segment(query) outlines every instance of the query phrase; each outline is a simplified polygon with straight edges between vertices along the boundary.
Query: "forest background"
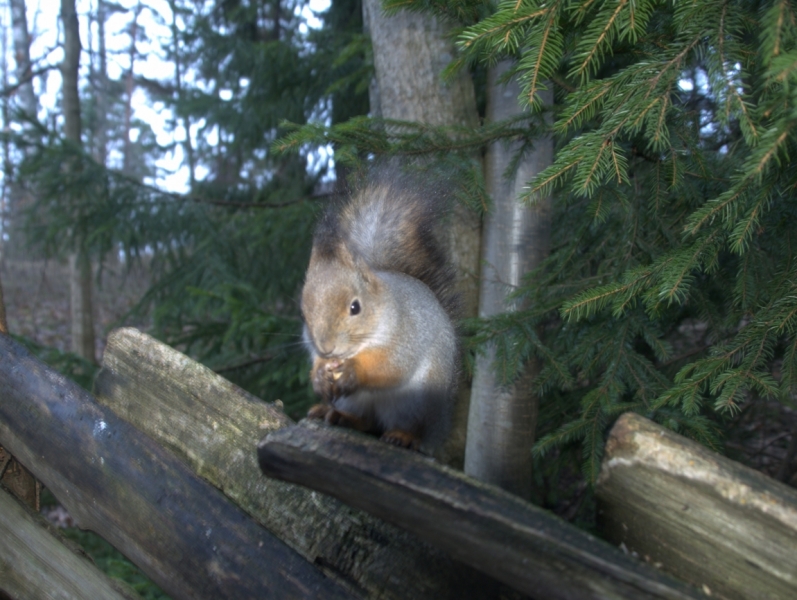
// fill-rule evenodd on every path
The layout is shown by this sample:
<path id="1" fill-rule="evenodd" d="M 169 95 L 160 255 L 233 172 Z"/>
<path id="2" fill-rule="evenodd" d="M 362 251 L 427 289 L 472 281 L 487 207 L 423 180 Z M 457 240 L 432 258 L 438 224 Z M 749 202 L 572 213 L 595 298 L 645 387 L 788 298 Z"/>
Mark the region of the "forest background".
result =
<path id="1" fill-rule="evenodd" d="M 605 434 L 619 413 L 633 410 L 794 485 L 797 472 L 797 418 L 793 409 L 797 372 L 797 299 L 793 152 L 797 119 L 797 19 L 793 2 L 529 0 L 495 3 L 466 0 L 389 0 L 387 16 L 359 0 L 336 0 L 318 13 L 301 0 L 79 2 L 75 30 L 59 20 L 53 46 L 31 55 L 43 19 L 21 0 L 9 0 L 3 30 L 3 285 L 30 259 L 62 264 L 69 275 L 72 326 L 70 352 L 24 338 L 44 359 L 89 387 L 106 331 L 93 322 L 92 296 L 114 297 L 119 273 L 143 274 L 144 293 L 117 322 L 134 322 L 265 400 L 281 399 L 288 413 L 299 418 L 311 401 L 297 299 L 309 253 L 312 226 L 324 205 L 368 164 L 392 157 L 447 182 L 461 212 L 481 232 L 469 250 L 481 258 L 469 274 L 481 290 L 462 325 L 468 375 L 491 372 L 487 393 L 475 382 L 474 393 L 532 406 L 537 419 L 515 450 L 524 458 L 532 500 L 588 527 L 593 517 L 590 485 L 598 475 Z M 469 116 L 415 121 L 391 107 L 387 92 L 392 73 L 380 71 L 379 21 L 401 15 L 443 42 L 435 57 L 446 67 L 440 87 L 464 102 Z M 490 226 L 506 209 L 499 182 L 512 181 L 510 203 L 536 219 L 533 239 L 517 250 L 528 268 L 516 281 L 499 281 L 500 309 L 485 310 L 485 286 L 493 286 Z M 416 57 L 395 47 L 396 61 L 411 70 Z M 502 113 L 497 98 L 509 88 L 512 107 Z M 76 30 L 83 50 L 70 56 Z M 539 159 L 547 144 L 556 146 L 550 159 Z"/>

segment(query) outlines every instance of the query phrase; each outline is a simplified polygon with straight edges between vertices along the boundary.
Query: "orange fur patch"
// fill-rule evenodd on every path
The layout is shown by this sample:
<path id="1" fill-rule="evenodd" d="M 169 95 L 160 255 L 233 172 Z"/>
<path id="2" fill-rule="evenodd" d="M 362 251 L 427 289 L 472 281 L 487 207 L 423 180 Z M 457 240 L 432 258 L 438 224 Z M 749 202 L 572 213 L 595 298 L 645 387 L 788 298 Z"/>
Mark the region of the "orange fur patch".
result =
<path id="1" fill-rule="evenodd" d="M 360 386 L 372 388 L 388 388 L 398 385 L 402 380 L 402 372 L 390 363 L 389 350 L 384 348 L 376 348 L 372 349 L 365 349 L 351 359 L 352 365 L 354 369 Z"/>

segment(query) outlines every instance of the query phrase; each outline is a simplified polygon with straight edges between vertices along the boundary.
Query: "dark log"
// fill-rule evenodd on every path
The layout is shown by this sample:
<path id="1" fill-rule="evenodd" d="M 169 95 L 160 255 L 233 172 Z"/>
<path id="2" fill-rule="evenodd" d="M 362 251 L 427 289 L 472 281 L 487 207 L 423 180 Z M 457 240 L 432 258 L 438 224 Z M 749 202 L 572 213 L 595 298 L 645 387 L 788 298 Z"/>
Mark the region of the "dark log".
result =
<path id="1" fill-rule="evenodd" d="M 73 551 L 41 517 L 31 512 L 7 492 L 0 490 L 0 599 L 3 592 L 17 600 L 38 600 L 54 598 L 78 598 L 112 600 L 128 600 L 141 599 L 136 593 L 102 573 L 86 555 L 82 556 Z"/>
<path id="2" fill-rule="evenodd" d="M 797 599 L 797 490 L 717 454 L 636 414 L 628 413 L 619 418 L 610 433 L 597 490 L 600 524 L 607 537 L 675 575 L 708 590 L 716 597 L 735 599 Z"/>
<path id="3" fill-rule="evenodd" d="M 361 434 L 306 421 L 299 425 L 272 432 L 259 444 L 258 451 L 261 468 L 270 476 L 298 483 L 329 494 L 407 529 L 450 553 L 454 557 L 536 598 L 545 599 L 626 598 L 636 600 L 654 598 L 698 598 L 702 595 L 600 540 L 494 486 L 479 482 L 419 454 L 399 449 Z"/>
<path id="4" fill-rule="evenodd" d="M 506 596 L 507 587 L 457 561 L 413 535 L 322 494 L 262 476 L 257 457 L 256 445 L 266 433 L 293 423 L 275 404 L 263 402 L 172 348 L 134 329 L 126 328 L 111 332 L 103 359 L 103 367 L 93 387 L 98 400 L 111 408 L 115 413 L 179 456 L 189 467 L 220 490 L 254 518 L 332 578 L 355 587 L 367 597 L 389 600 L 436 600 L 474 598 L 481 600 Z"/>
<path id="5" fill-rule="evenodd" d="M 67 508 L 81 527 L 95 531 L 122 552 L 174 598 L 342 598 L 350 595 L 232 504 L 221 493 L 189 471 L 182 462 L 105 407 L 97 404 L 90 394 L 39 361 L 23 347 L 4 335 L 0 335 L 0 443 L 41 480 Z"/>

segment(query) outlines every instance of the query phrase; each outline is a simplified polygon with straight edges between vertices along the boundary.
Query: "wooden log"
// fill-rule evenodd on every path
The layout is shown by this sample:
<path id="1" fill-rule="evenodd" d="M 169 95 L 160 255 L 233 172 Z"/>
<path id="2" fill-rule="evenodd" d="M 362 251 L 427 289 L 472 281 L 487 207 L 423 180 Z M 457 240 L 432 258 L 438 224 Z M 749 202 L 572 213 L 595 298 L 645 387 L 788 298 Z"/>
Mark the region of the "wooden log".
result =
<path id="1" fill-rule="evenodd" d="M 181 457 L 195 471 L 225 493 L 252 516 L 331 577 L 347 583 L 367 597 L 389 600 L 427 599 L 498 598 L 513 590 L 454 560 L 410 534 L 358 510 L 354 510 L 332 498 L 262 476 L 258 466 L 256 446 L 265 433 L 293 423 L 279 409 L 256 398 L 182 354 L 133 328 L 112 331 L 103 358 L 103 367 L 96 380 L 94 391 L 99 401 Z"/>
<path id="2" fill-rule="evenodd" d="M 214 488 L 188 471 L 183 463 L 105 407 L 96 403 L 91 395 L 38 360 L 8 336 L 0 335 L 0 442 L 50 489 L 82 527 L 95 531 L 134 562 L 168 593 L 176 598 L 344 598 L 350 595 L 241 511 Z"/>
<path id="3" fill-rule="evenodd" d="M 636 414 L 628 413 L 619 418 L 610 433 L 597 489 L 600 523 L 608 538 L 681 578 L 711 591 L 712 596 L 733 599 L 778 599 L 797 598 L 797 491 L 760 473 L 719 455 Z"/>
<path id="4" fill-rule="evenodd" d="M 357 433 L 304 420 L 300 425 L 275 431 L 265 437 L 258 449 L 261 468 L 268 475 L 307 486 L 331 495 L 409 530 L 450 553 L 454 557 L 536 598 L 546 599 L 626 598 L 636 600 L 654 598 L 699 598 L 701 594 L 542 510 L 494 486 L 479 482 L 416 453 L 402 450 Z"/>
<path id="5" fill-rule="evenodd" d="M 58 534 L 39 516 L 27 509 L 7 492 L 0 490 L 0 590 L 16 600 L 84 598 L 115 600 L 140 600 L 140 596 L 120 583 L 112 580 L 98 569 L 88 557 L 79 555 L 62 540 Z"/>

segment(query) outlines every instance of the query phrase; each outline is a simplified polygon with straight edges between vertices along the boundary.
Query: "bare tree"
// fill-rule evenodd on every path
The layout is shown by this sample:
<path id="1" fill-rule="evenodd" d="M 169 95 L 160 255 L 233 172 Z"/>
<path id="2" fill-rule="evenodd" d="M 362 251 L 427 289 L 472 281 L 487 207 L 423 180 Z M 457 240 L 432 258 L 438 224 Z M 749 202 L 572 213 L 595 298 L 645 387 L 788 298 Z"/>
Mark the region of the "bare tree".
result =
<path id="1" fill-rule="evenodd" d="M 15 91 L 9 104 L 4 104 L 4 119 L 6 127 L 10 120 L 18 118 L 14 111 L 21 111 L 28 118 L 35 118 L 38 111 L 38 104 L 33 87 L 33 74 L 30 53 L 31 38 L 27 21 L 25 0 L 9 0 L 13 41 Z M 4 171 L 6 182 L 7 201 L 4 228 L 8 241 L 6 254 L 10 256 L 22 254 L 25 243 L 19 216 L 26 205 L 32 201 L 28 192 L 14 182 L 12 158 L 7 140 Z M 9 82 L 4 80 L 3 89 L 8 89 Z"/>
<path id="2" fill-rule="evenodd" d="M 131 169 L 132 152 L 130 135 L 132 118 L 132 98 L 135 90 L 134 67 L 137 54 L 136 45 L 138 34 L 138 19 L 143 8 L 140 2 L 134 12 L 133 18 L 130 24 L 130 44 L 128 52 L 129 64 L 129 68 L 125 77 L 125 104 L 124 123 L 123 172 L 130 174 Z"/>
<path id="3" fill-rule="evenodd" d="M 61 13 L 64 35 L 64 57 L 62 65 L 62 76 L 63 80 L 62 99 L 65 137 L 76 145 L 81 145 L 81 127 L 80 104 L 78 89 L 78 76 L 81 47 L 79 32 L 79 26 L 74 0 L 61 0 Z M 70 257 L 71 316 L 72 324 L 72 350 L 79 355 L 91 361 L 95 361 L 95 339 L 93 325 L 92 286 L 92 273 L 90 259 L 86 248 L 78 248 Z"/>
<path id="4" fill-rule="evenodd" d="M 25 113 L 34 117 L 36 116 L 38 104 L 34 93 L 32 80 L 33 76 L 30 55 L 30 37 L 27 20 L 25 0 L 9 0 L 11 10 L 15 61 L 16 65 L 16 76 L 19 87 L 17 91 L 18 105 Z"/>
<path id="5" fill-rule="evenodd" d="M 177 5 L 176 0 L 170 0 L 170 6 L 172 13 L 172 21 L 171 26 L 174 61 L 175 65 L 175 89 L 179 100 L 183 95 L 183 68 L 181 56 L 179 33 L 177 22 Z M 182 119 L 182 125 L 185 131 L 186 139 L 183 144 L 188 164 L 189 172 L 190 189 L 194 189 L 196 184 L 195 173 L 195 161 L 193 145 L 191 139 L 191 124 L 189 116 L 185 115 Z"/>
<path id="6" fill-rule="evenodd" d="M 93 131 L 93 139 L 92 150 L 95 160 L 102 165 L 107 165 L 107 156 L 108 120 L 107 116 L 108 106 L 108 92 L 107 55 L 105 29 L 106 13 L 106 5 L 105 0 L 98 0 L 96 12 L 96 19 L 98 36 L 97 43 L 97 54 L 98 64 L 91 67 L 92 87 L 94 91 L 94 100 L 96 104 L 96 113 Z"/>

